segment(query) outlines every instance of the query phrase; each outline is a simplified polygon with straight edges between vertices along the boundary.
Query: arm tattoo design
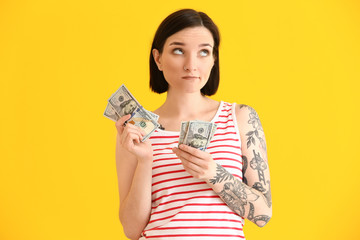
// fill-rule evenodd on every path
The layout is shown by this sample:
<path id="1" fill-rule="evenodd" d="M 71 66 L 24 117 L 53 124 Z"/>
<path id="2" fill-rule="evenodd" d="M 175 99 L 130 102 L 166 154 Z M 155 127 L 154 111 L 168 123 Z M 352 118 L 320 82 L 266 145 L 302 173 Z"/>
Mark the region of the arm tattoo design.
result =
<path id="1" fill-rule="evenodd" d="M 271 207 L 272 203 L 271 196 L 270 181 L 267 181 L 269 188 L 268 192 L 265 188 L 264 188 L 260 182 L 256 182 L 253 186 L 252 188 L 253 188 L 259 191 L 260 192 L 262 192 L 266 203 L 268 207 Z"/>
<path id="2" fill-rule="evenodd" d="M 248 166 L 248 161 L 246 156 L 244 155 L 242 156 L 243 164 L 242 172 L 243 174 L 243 181 L 247 186 L 248 184 L 246 176 L 245 178 L 245 173 Z"/>
<path id="3" fill-rule="evenodd" d="M 249 203 L 250 207 L 249 216 L 248 214 L 248 219 L 253 221 L 254 223 L 259 224 L 256 222 L 261 221 L 262 221 L 266 224 L 270 219 L 271 218 L 265 215 L 259 215 L 254 217 L 254 206 L 250 201 Z"/>
<path id="4" fill-rule="evenodd" d="M 254 156 L 254 157 L 250 162 L 250 164 L 251 168 L 258 171 L 259 181 L 264 183 L 264 185 L 266 185 L 264 173 L 264 170 L 267 169 L 267 165 L 263 159 L 261 158 L 260 153 L 256 154 L 255 150 L 253 150 Z"/>
<path id="5" fill-rule="evenodd" d="M 219 193 L 218 192 L 219 195 L 228 206 L 235 212 L 241 216 L 245 216 L 245 206 L 248 202 L 249 201 L 256 201 L 259 197 L 259 196 L 251 191 L 249 187 L 245 185 L 237 179 L 236 178 L 234 182 L 228 182 L 224 184 L 223 190 Z"/>
<path id="6" fill-rule="evenodd" d="M 240 109 L 244 107 L 250 107 L 247 105 L 243 104 L 239 104 Z"/>
<path id="7" fill-rule="evenodd" d="M 262 185 L 260 182 L 255 182 L 255 183 L 252 188 L 253 188 L 261 192 L 265 192 L 266 190 Z"/>
<path id="8" fill-rule="evenodd" d="M 213 184 L 218 183 L 220 183 L 227 180 L 233 180 L 234 178 L 235 177 L 231 174 L 219 164 L 217 164 L 217 167 L 216 176 L 208 181 Z"/>
<path id="9" fill-rule="evenodd" d="M 259 216 L 255 216 L 253 220 L 255 224 L 258 224 L 258 221 L 264 222 L 264 226 L 270 219 L 270 217 L 266 215 L 257 215 Z"/>
<path id="10" fill-rule="evenodd" d="M 270 216 L 262 215 L 254 216 L 255 211 L 255 207 L 253 203 L 260 197 L 257 193 L 252 190 L 253 189 L 236 178 L 223 167 L 219 164 L 217 164 L 217 168 L 215 176 L 208 181 L 213 184 L 225 182 L 221 191 L 217 193 L 221 198 L 229 207 L 233 211 L 239 215 L 245 218 L 245 206 L 249 203 L 249 213 L 247 218 L 257 224 L 264 222 L 266 224 L 270 220 Z M 255 183 L 253 188 L 261 192 L 266 191 L 261 183 Z M 270 204 L 266 201 L 268 206 Z"/>
<path id="11" fill-rule="evenodd" d="M 248 123 L 252 125 L 254 129 L 253 131 L 249 131 L 246 135 L 247 137 L 247 148 L 249 148 L 253 143 L 255 146 L 255 137 L 260 141 L 260 145 L 266 152 L 266 145 L 265 141 L 260 135 L 260 131 L 263 132 L 263 128 L 258 115 L 256 111 L 252 108 L 249 106 L 247 106 L 250 111 Z M 241 109 L 244 106 L 240 106 Z"/>
<path id="12" fill-rule="evenodd" d="M 255 210 L 254 205 L 250 202 L 249 201 L 250 210 L 249 211 L 248 218 L 249 220 L 253 220 L 254 216 L 254 212 Z"/>

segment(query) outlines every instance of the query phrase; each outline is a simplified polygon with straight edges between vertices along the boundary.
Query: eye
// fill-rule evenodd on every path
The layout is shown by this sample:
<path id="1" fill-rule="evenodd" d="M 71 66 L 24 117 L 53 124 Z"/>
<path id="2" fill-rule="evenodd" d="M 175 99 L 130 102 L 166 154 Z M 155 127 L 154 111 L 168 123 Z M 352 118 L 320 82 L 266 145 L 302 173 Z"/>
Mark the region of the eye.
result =
<path id="1" fill-rule="evenodd" d="M 209 55 L 209 51 L 205 49 L 204 49 L 200 51 L 200 56 L 203 56 L 204 57 Z"/>
<path id="2" fill-rule="evenodd" d="M 183 51 L 181 49 L 177 48 L 178 49 L 174 49 L 173 52 L 173 53 L 178 55 L 183 54 Z"/>

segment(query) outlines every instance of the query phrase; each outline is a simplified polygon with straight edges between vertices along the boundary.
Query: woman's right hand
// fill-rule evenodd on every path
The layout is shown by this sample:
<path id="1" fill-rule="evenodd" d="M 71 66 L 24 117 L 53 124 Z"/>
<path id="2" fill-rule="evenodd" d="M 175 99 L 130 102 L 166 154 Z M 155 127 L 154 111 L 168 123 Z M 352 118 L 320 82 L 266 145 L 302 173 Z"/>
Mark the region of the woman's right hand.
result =
<path id="1" fill-rule="evenodd" d="M 153 153 L 151 143 L 148 139 L 147 141 L 141 142 L 142 139 L 146 134 L 142 129 L 132 124 L 128 123 L 124 126 L 125 121 L 129 120 L 132 115 L 129 114 L 122 117 L 117 121 L 115 125 L 117 129 L 118 133 L 119 140 L 121 147 L 136 156 L 139 161 L 152 161 L 152 157 Z"/>

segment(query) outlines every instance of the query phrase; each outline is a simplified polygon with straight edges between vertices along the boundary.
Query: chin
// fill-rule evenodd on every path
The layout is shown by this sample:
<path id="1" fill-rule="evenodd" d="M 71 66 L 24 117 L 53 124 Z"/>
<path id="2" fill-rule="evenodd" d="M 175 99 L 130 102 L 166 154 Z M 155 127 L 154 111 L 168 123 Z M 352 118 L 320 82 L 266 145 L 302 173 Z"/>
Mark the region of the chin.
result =
<path id="1" fill-rule="evenodd" d="M 203 84 L 201 85 L 185 86 L 184 87 L 184 91 L 188 93 L 193 93 L 200 92 L 201 90 L 204 86 Z"/>

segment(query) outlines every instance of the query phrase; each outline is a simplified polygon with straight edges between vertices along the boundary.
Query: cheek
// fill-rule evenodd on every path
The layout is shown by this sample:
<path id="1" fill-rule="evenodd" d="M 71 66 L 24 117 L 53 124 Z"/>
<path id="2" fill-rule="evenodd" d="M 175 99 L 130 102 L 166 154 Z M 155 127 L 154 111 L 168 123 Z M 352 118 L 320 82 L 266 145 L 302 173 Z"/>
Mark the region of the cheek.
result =
<path id="1" fill-rule="evenodd" d="M 211 71 L 214 65 L 214 62 L 212 61 L 210 61 L 207 66 L 209 73 Z"/>
<path id="2" fill-rule="evenodd" d="M 178 73 L 181 72 L 181 65 L 180 61 L 177 61 L 167 60 L 165 65 L 163 65 L 163 73 L 166 80 L 169 81 L 170 79 L 170 82 L 172 78 L 180 74 Z"/>
<path id="3" fill-rule="evenodd" d="M 164 66 L 166 70 L 173 71 L 171 72 L 178 70 L 180 65 L 182 64 L 178 61 L 174 61 L 173 59 L 170 59 L 166 61 L 166 65 Z"/>
<path id="4" fill-rule="evenodd" d="M 210 62 L 210 61 L 205 63 L 201 66 L 201 70 L 204 75 L 209 75 L 211 71 L 214 64 L 212 63 L 214 62 Z"/>

